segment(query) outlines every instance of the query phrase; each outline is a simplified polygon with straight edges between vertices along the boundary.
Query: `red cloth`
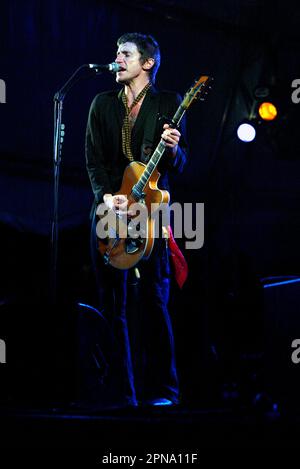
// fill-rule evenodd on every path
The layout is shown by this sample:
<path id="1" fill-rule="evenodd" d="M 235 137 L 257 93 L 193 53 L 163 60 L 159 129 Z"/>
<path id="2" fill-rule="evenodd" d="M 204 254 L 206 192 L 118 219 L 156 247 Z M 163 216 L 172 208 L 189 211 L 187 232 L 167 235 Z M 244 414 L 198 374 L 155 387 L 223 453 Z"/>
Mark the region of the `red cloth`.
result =
<path id="1" fill-rule="evenodd" d="M 174 268 L 175 278 L 177 283 L 180 288 L 182 288 L 187 278 L 188 274 L 188 266 L 183 254 L 182 253 L 174 238 L 171 226 L 168 226 L 168 243 L 170 251 L 171 260 Z"/>

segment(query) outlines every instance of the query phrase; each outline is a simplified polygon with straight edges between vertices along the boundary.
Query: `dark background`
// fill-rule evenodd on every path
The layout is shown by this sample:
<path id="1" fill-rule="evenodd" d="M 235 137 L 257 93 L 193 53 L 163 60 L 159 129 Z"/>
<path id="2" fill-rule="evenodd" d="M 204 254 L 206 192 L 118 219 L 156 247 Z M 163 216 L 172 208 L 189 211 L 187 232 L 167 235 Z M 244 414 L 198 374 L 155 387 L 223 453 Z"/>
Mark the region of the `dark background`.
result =
<path id="1" fill-rule="evenodd" d="M 217 394 L 222 386 L 231 391 L 238 383 L 261 386 L 259 379 L 266 339 L 263 285 L 267 277 L 299 276 L 299 247 L 300 150 L 298 132 L 300 106 L 291 102 L 292 81 L 299 77 L 300 9 L 297 5 L 253 0 L 147 1 L 50 0 L 12 0 L 1 2 L 0 33 L 0 78 L 6 81 L 6 104 L 0 104 L 0 136 L 1 173 L 0 177 L 1 275 L 0 295 L 2 306 L 9 304 L 40 304 L 39 312 L 47 300 L 50 266 L 50 232 L 53 208 L 53 95 L 79 66 L 85 63 L 110 63 L 115 59 L 116 41 L 123 32 L 134 31 L 151 33 L 161 45 L 162 63 L 156 79 L 158 87 L 178 91 L 183 95 L 197 76 L 205 74 L 215 77 L 213 88 L 205 103 L 196 103 L 187 113 L 190 159 L 183 175 L 172 179 L 173 201 L 205 202 L 205 243 L 201 250 L 184 252 L 189 265 L 189 278 L 182 291 L 173 285 L 171 304 L 177 343 L 179 367 L 184 395 L 192 401 L 215 388 Z M 72 89 L 65 99 L 63 116 L 66 132 L 62 155 L 59 202 L 59 288 L 61 302 L 80 302 L 98 306 L 89 256 L 89 214 L 92 196 L 85 168 L 84 137 L 89 106 L 96 93 L 115 87 L 114 75 L 105 74 L 83 80 Z M 269 86 L 271 99 L 278 105 L 278 117 L 274 122 L 258 124 L 256 141 L 249 144 L 241 143 L 236 136 L 237 125 L 258 107 L 253 93 L 258 86 Z"/>

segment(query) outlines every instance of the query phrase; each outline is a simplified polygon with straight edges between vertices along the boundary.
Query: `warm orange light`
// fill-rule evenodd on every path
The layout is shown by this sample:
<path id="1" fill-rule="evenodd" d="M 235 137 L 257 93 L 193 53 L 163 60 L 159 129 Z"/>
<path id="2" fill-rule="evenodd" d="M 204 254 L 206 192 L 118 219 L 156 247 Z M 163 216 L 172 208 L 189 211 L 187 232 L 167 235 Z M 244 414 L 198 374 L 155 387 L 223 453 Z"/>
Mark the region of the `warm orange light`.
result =
<path id="1" fill-rule="evenodd" d="M 276 118 L 277 114 L 277 110 L 275 106 L 272 103 L 268 102 L 263 102 L 259 107 L 259 111 L 258 109 L 259 114 L 263 120 L 273 120 Z"/>

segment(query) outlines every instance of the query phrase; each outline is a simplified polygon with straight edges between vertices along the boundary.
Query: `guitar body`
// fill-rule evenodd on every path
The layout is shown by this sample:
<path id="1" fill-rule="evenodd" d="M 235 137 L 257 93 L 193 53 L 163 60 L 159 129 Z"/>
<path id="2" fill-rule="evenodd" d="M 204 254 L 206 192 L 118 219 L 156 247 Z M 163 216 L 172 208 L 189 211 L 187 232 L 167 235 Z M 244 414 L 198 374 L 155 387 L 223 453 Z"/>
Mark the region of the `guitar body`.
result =
<path id="1" fill-rule="evenodd" d="M 118 269 L 128 269 L 136 265 L 140 260 L 149 258 L 153 248 L 156 232 L 154 212 L 159 211 L 161 205 L 169 203 L 170 197 L 167 191 L 158 189 L 157 185 L 160 175 L 157 170 L 157 166 L 165 150 L 166 144 L 162 138 L 147 164 L 135 161 L 128 165 L 124 173 L 121 188 L 115 195 L 127 195 L 128 208 L 132 207 L 133 216 L 130 220 L 125 213 L 116 214 L 113 210 L 109 210 L 107 214 L 99 215 L 100 231 L 97 224 L 97 233 L 99 241 L 99 250 L 105 262 Z M 194 100 L 201 96 L 205 95 L 208 84 L 211 80 L 208 76 L 201 76 L 198 80 L 185 95 L 171 121 L 172 127 L 177 128 L 184 114 Z M 143 218 L 139 216 L 139 212 L 143 214 Z"/>
<path id="2" fill-rule="evenodd" d="M 157 184 L 160 174 L 155 168 L 144 189 L 144 200 L 149 215 L 147 219 L 145 227 L 146 231 L 145 236 L 142 237 L 133 252 L 128 252 L 128 237 L 120 237 L 117 242 L 115 237 L 102 239 L 98 238 L 99 242 L 98 247 L 100 252 L 106 263 L 118 269 L 128 269 L 136 265 L 140 260 L 149 258 L 154 245 L 155 235 L 155 220 L 150 216 L 153 212 L 152 208 L 152 204 L 156 204 L 156 208 L 163 204 L 169 203 L 170 197 L 168 191 L 158 189 Z M 138 182 L 146 167 L 143 163 L 134 161 L 128 165 L 124 172 L 121 188 L 114 195 L 122 194 L 127 195 L 129 208 L 132 203 L 136 203 L 131 194 L 134 185 Z M 119 232 L 123 233 L 127 233 L 127 222 L 119 221 Z"/>

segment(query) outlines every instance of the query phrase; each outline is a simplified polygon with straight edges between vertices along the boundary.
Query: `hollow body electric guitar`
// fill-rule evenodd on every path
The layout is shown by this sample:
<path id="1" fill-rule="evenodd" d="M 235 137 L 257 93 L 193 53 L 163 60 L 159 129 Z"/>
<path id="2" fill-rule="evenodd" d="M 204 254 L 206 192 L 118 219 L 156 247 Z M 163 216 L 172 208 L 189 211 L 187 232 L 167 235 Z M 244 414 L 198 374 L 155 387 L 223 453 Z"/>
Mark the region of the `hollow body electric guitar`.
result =
<path id="1" fill-rule="evenodd" d="M 147 164 L 135 161 L 129 164 L 124 171 L 121 189 L 113 195 L 126 195 L 128 203 L 127 210 L 131 212 L 130 217 L 127 212 L 117 212 L 113 209 L 109 210 L 104 204 L 98 205 L 97 214 L 99 218 L 97 226 L 98 247 L 105 263 L 119 269 L 128 269 L 134 266 L 142 259 L 148 259 L 153 249 L 156 233 L 157 214 L 161 206 L 168 206 L 170 198 L 169 193 L 165 190 L 160 190 L 157 186 L 160 174 L 157 170 L 157 166 L 166 148 L 165 141 L 161 139 Z M 201 76 L 185 95 L 170 123 L 170 127 L 177 128 L 184 114 L 194 100 L 198 98 L 203 100 L 208 91 L 212 78 L 205 76 Z"/>

